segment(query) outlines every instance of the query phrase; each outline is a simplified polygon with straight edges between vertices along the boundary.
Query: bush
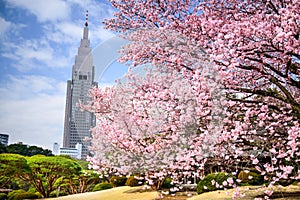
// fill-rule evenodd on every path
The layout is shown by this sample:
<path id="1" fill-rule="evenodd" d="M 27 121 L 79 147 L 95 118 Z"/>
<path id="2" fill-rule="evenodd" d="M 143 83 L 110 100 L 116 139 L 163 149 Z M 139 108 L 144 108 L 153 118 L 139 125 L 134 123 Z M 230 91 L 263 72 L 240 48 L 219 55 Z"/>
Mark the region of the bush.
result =
<path id="1" fill-rule="evenodd" d="M 16 195 L 14 198 L 14 200 L 18 200 L 29 199 L 35 199 L 39 198 L 38 195 L 34 194 L 36 193 L 24 192 L 26 193 L 21 193 Z"/>
<path id="2" fill-rule="evenodd" d="M 139 181 L 138 180 L 133 177 L 135 176 L 130 176 L 127 180 L 125 185 L 127 186 L 134 187 L 140 185 L 138 183 Z"/>
<path id="3" fill-rule="evenodd" d="M 7 198 L 7 194 L 5 193 L 0 193 L 0 200 L 6 200 Z"/>
<path id="4" fill-rule="evenodd" d="M 59 192 L 57 196 L 57 191 L 55 190 L 56 191 L 52 191 L 49 195 L 49 197 L 55 197 L 59 196 L 59 197 L 68 195 L 69 194 L 62 190 L 60 191 Z"/>
<path id="5" fill-rule="evenodd" d="M 248 172 L 248 173 L 244 171 L 241 171 L 238 175 L 238 179 L 241 180 L 241 183 L 248 183 L 250 185 L 259 185 L 263 183 L 263 177 L 259 174 L 255 172 Z M 249 178 L 250 177 L 252 178 Z"/>
<path id="6" fill-rule="evenodd" d="M 7 196 L 8 200 L 14 200 L 16 195 L 23 193 L 26 193 L 26 191 L 21 189 L 19 190 L 15 190 L 11 192 L 9 192 Z"/>
<path id="7" fill-rule="evenodd" d="M 110 182 L 113 186 L 113 187 L 124 186 L 125 186 L 127 178 L 124 176 L 112 176 L 112 179 L 111 177 Z"/>
<path id="8" fill-rule="evenodd" d="M 171 181 L 172 183 L 172 179 L 170 178 L 166 178 L 164 181 L 163 186 L 162 184 L 162 188 L 171 188 L 172 186 Z"/>
<path id="9" fill-rule="evenodd" d="M 219 190 L 225 188 L 232 188 L 232 184 L 231 186 L 228 182 L 229 177 L 230 179 L 231 177 L 234 182 L 236 178 L 231 174 L 230 174 L 223 172 L 219 172 L 221 173 L 216 173 L 210 174 L 204 177 L 204 179 L 199 181 L 197 185 L 197 193 L 200 194 L 205 192 Z"/>
<path id="10" fill-rule="evenodd" d="M 27 191 L 28 192 L 33 193 L 37 192 L 35 188 L 34 187 L 30 187 Z"/>
<path id="11" fill-rule="evenodd" d="M 42 198 L 41 194 L 38 192 L 33 192 L 39 197 L 37 198 Z"/>
<path id="12" fill-rule="evenodd" d="M 112 184 L 105 182 L 101 183 L 100 183 L 96 185 L 95 186 L 92 191 L 95 192 L 95 191 L 99 191 L 108 189 L 113 188 Z"/>

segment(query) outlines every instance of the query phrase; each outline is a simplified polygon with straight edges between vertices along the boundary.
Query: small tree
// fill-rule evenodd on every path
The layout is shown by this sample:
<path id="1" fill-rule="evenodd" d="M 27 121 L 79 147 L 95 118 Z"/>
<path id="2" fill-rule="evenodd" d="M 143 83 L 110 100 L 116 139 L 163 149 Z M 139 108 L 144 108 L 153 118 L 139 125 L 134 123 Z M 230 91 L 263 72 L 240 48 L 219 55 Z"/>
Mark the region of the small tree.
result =
<path id="1" fill-rule="evenodd" d="M 27 161 L 24 156 L 19 155 L 15 154 L 0 154 L 0 185 L 1 189 L 3 187 L 12 180 L 16 177 L 18 177 L 25 173 L 30 173 L 30 168 L 27 163 Z"/>
<path id="2" fill-rule="evenodd" d="M 27 181 L 40 193 L 43 198 L 49 197 L 50 193 L 60 186 L 63 182 L 62 183 L 63 178 L 68 178 L 75 174 L 79 174 L 81 170 L 80 165 L 74 160 L 59 156 L 48 157 L 40 155 L 36 155 L 31 157 L 27 159 L 27 164 L 31 169 L 31 173 L 24 173 L 20 178 Z"/>
<path id="3" fill-rule="evenodd" d="M 99 174 L 89 170 L 84 170 L 86 171 L 83 171 L 79 174 L 75 174 L 75 175 L 68 178 L 64 180 L 64 184 L 62 184 L 63 190 L 65 190 L 67 193 L 72 194 L 83 193 L 91 191 L 94 186 L 100 181 Z"/>

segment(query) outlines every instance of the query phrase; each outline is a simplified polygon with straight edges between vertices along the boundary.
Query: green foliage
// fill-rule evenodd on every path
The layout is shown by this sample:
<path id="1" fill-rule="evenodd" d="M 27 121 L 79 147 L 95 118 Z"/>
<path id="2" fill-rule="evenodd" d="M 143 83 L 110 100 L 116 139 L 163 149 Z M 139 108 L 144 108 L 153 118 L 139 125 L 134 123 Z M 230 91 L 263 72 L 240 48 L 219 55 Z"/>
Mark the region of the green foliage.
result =
<path id="1" fill-rule="evenodd" d="M 90 171 L 83 171 L 80 165 L 75 160 L 60 156 L 51 156 L 37 155 L 30 157 L 26 157 L 16 154 L 0 154 L 0 179 L 1 187 L 11 188 L 12 184 L 17 186 L 13 188 L 21 188 L 27 190 L 32 193 L 37 192 L 44 198 L 49 197 L 50 193 L 60 187 L 63 183 L 67 184 L 67 188 L 71 188 L 71 190 L 67 190 L 63 192 L 79 193 L 90 191 L 93 186 L 100 180 L 99 175 Z M 37 183 L 43 183 L 41 184 L 35 184 Z M 14 193 L 10 194 L 14 196 Z"/>
<path id="2" fill-rule="evenodd" d="M 21 193 L 16 195 L 14 198 L 14 200 L 18 200 L 29 199 L 36 199 L 40 197 L 37 195 L 38 194 L 27 192 L 23 193 Z"/>
<path id="3" fill-rule="evenodd" d="M 29 146 L 22 144 L 12 144 L 6 147 L 6 152 L 8 153 L 17 154 L 25 156 L 42 155 L 49 156 L 53 156 L 51 150 L 40 148 L 42 147 L 33 146 Z"/>
<path id="4" fill-rule="evenodd" d="M 0 142 L 0 153 L 6 153 L 7 152 L 6 147 L 5 145 Z"/>
<path id="5" fill-rule="evenodd" d="M 49 196 L 50 197 L 59 197 L 68 195 L 69 194 L 64 191 L 58 191 L 60 192 L 56 191 L 52 191 Z"/>
<path id="6" fill-rule="evenodd" d="M 99 174 L 94 172 L 90 170 L 84 170 L 79 174 L 77 174 L 63 180 L 64 185 L 61 185 L 62 190 L 65 190 L 67 193 L 72 194 L 88 192 L 93 188 L 96 183 L 100 182 Z"/>
<path id="7" fill-rule="evenodd" d="M 89 162 L 84 160 L 76 160 L 83 170 L 88 170 L 89 168 L 88 169 Z"/>
<path id="8" fill-rule="evenodd" d="M 113 185 L 111 183 L 103 182 L 104 183 L 100 183 L 96 185 L 95 186 L 92 191 L 95 192 L 95 191 L 99 191 L 108 189 L 113 188 Z"/>
<path id="9" fill-rule="evenodd" d="M 0 200 L 6 200 L 7 198 L 7 194 L 5 193 L 0 193 Z"/>
<path id="10" fill-rule="evenodd" d="M 162 188 L 171 188 L 172 186 L 171 181 L 172 183 L 172 179 L 170 178 L 166 178 L 164 181 L 163 186 L 162 184 Z"/>
<path id="11" fill-rule="evenodd" d="M 32 192 L 30 193 L 34 193 L 39 197 L 37 198 L 41 198 L 41 194 L 38 192 Z"/>
<path id="12" fill-rule="evenodd" d="M 28 192 L 34 193 L 38 191 L 35 190 L 37 189 L 31 186 L 27 191 Z"/>
<path id="13" fill-rule="evenodd" d="M 219 172 L 221 173 L 216 173 L 210 174 L 204 177 L 203 179 L 198 182 L 197 187 L 197 193 L 200 194 L 205 192 L 219 190 L 225 188 L 231 188 L 233 187 L 229 185 L 227 181 L 229 179 L 227 178 L 233 178 L 231 179 L 235 180 L 235 177 L 231 174 L 230 174 L 223 172 Z M 226 186 L 223 185 L 224 181 L 225 183 L 227 182 L 227 184 Z"/>
<path id="14" fill-rule="evenodd" d="M 241 180 L 241 183 L 248 183 L 250 185 L 259 185 L 263 183 L 263 177 L 259 174 L 255 172 L 248 172 L 248 173 L 244 171 L 241 171 L 238 175 L 238 179 Z"/>
<path id="15" fill-rule="evenodd" d="M 112 176 L 110 180 L 110 183 L 114 186 L 112 187 L 125 186 L 127 178 L 124 176 Z"/>
<path id="16" fill-rule="evenodd" d="M 39 192 L 43 198 L 49 197 L 49 194 L 59 186 L 62 184 L 61 177 L 70 177 L 74 175 L 78 175 L 80 173 L 81 169 L 80 165 L 74 160 L 59 156 L 53 156 L 49 157 L 41 155 L 38 155 L 27 158 L 27 162 L 32 172 L 28 174 L 28 180 L 35 188 Z M 34 182 L 41 182 L 44 184 L 34 184 Z"/>
<path id="17" fill-rule="evenodd" d="M 138 182 L 138 180 L 133 177 L 135 176 L 130 176 L 127 180 L 125 185 L 127 186 L 134 187 L 139 185 Z"/>
<path id="18" fill-rule="evenodd" d="M 8 196 L 8 200 L 14 200 L 16 195 L 24 193 L 26 193 L 26 191 L 21 189 L 22 190 L 15 190 L 11 192 L 9 192 L 7 198 Z"/>
<path id="19" fill-rule="evenodd" d="M 7 183 L 11 183 L 13 180 L 15 178 L 25 173 L 29 173 L 30 172 L 30 168 L 27 163 L 26 159 L 23 156 L 15 154 L 0 154 L 0 186 L 1 188 L 5 186 Z"/>
<path id="20" fill-rule="evenodd" d="M 297 186 L 298 186 L 300 182 L 299 181 L 295 181 L 291 184 Z"/>

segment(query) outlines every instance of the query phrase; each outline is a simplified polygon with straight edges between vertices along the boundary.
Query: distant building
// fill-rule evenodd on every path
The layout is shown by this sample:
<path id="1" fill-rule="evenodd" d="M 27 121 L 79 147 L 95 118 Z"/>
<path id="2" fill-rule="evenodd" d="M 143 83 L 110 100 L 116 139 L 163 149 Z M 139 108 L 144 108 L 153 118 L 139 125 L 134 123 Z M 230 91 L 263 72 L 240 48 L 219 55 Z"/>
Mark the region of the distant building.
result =
<path id="1" fill-rule="evenodd" d="M 75 59 L 75 63 L 72 68 L 72 80 L 68 80 L 67 85 L 66 103 L 65 112 L 64 133 L 63 142 L 63 146 L 67 152 L 68 149 L 76 148 L 76 144 L 78 143 L 82 144 L 82 158 L 85 159 L 89 153 L 90 141 L 86 140 L 87 138 L 91 138 L 91 133 L 90 129 L 96 125 L 96 119 L 94 114 L 82 110 L 78 105 L 79 102 L 85 103 L 90 100 L 88 93 L 91 88 L 98 85 L 94 80 L 94 71 L 93 60 L 91 52 L 90 41 L 88 36 L 89 34 L 88 23 L 86 20 L 85 26 L 83 32 L 83 37 L 81 40 L 80 46 L 78 49 L 78 53 Z"/>
<path id="2" fill-rule="evenodd" d="M 1 143 L 5 146 L 9 145 L 8 144 L 9 139 L 9 135 L 4 133 L 0 133 L 0 143 Z"/>
<path id="3" fill-rule="evenodd" d="M 75 146 L 75 148 L 66 148 L 64 147 L 60 148 L 60 145 L 58 143 L 54 143 L 53 148 L 52 154 L 53 153 L 55 155 L 67 155 L 73 157 L 71 158 L 81 159 L 82 157 L 82 144 L 77 143 Z"/>
<path id="4" fill-rule="evenodd" d="M 60 148 L 60 145 L 58 143 L 54 143 L 53 146 L 52 154 L 53 153 L 55 155 L 60 155 L 60 150 L 59 152 Z"/>

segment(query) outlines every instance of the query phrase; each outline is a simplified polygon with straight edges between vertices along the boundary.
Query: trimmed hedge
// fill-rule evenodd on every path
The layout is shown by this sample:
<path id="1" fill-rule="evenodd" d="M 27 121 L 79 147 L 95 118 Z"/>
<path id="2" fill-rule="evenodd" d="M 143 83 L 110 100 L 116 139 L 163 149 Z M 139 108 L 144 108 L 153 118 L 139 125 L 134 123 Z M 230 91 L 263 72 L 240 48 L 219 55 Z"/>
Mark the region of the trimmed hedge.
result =
<path id="1" fill-rule="evenodd" d="M 59 190 L 58 197 L 59 197 L 68 195 L 69 194 L 64 191 L 62 189 L 60 192 Z M 52 191 L 49 195 L 49 197 L 57 197 L 57 191 Z"/>
<path id="2" fill-rule="evenodd" d="M 249 172 L 241 171 L 238 175 L 238 179 L 241 180 L 241 183 L 248 183 L 250 185 L 261 185 L 263 182 L 263 177 L 259 174 L 255 172 Z"/>
<path id="3" fill-rule="evenodd" d="M 18 200 L 29 199 L 36 199 L 40 197 L 37 195 L 37 194 L 29 192 L 24 192 L 26 193 L 21 193 L 16 195 L 14 198 L 14 200 Z"/>
<path id="4" fill-rule="evenodd" d="M 140 185 L 138 183 L 139 181 L 138 180 L 133 177 L 135 176 L 131 176 L 127 179 L 126 184 L 126 186 L 134 187 Z"/>
<path id="5" fill-rule="evenodd" d="M 9 192 L 7 196 L 8 200 L 14 200 L 16 195 L 23 193 L 26 193 L 26 191 L 21 189 L 19 190 L 14 190 L 11 192 Z"/>
<path id="6" fill-rule="evenodd" d="M 171 184 L 172 180 L 171 178 L 166 178 L 164 181 L 163 186 L 162 184 L 162 188 L 170 188 L 174 185 Z"/>
<path id="7" fill-rule="evenodd" d="M 113 188 L 113 185 L 111 183 L 103 182 L 104 183 L 100 183 L 96 185 L 95 186 L 92 191 L 95 192 L 95 191 L 99 191 L 108 189 Z"/>
<path id="8" fill-rule="evenodd" d="M 127 179 L 125 176 L 112 176 L 110 180 L 110 183 L 114 186 L 112 187 L 125 186 Z"/>
<path id="9" fill-rule="evenodd" d="M 225 188 L 232 188 L 232 184 L 231 186 L 228 182 L 229 178 L 230 179 L 235 182 L 236 177 L 231 174 L 223 172 L 219 172 L 221 173 L 216 173 L 210 174 L 204 177 L 203 180 L 200 180 L 197 185 L 197 193 L 200 194 L 206 192 L 218 190 L 221 190 Z"/>
<path id="10" fill-rule="evenodd" d="M 6 200 L 7 198 L 7 194 L 5 193 L 0 193 L 0 200 Z"/>

